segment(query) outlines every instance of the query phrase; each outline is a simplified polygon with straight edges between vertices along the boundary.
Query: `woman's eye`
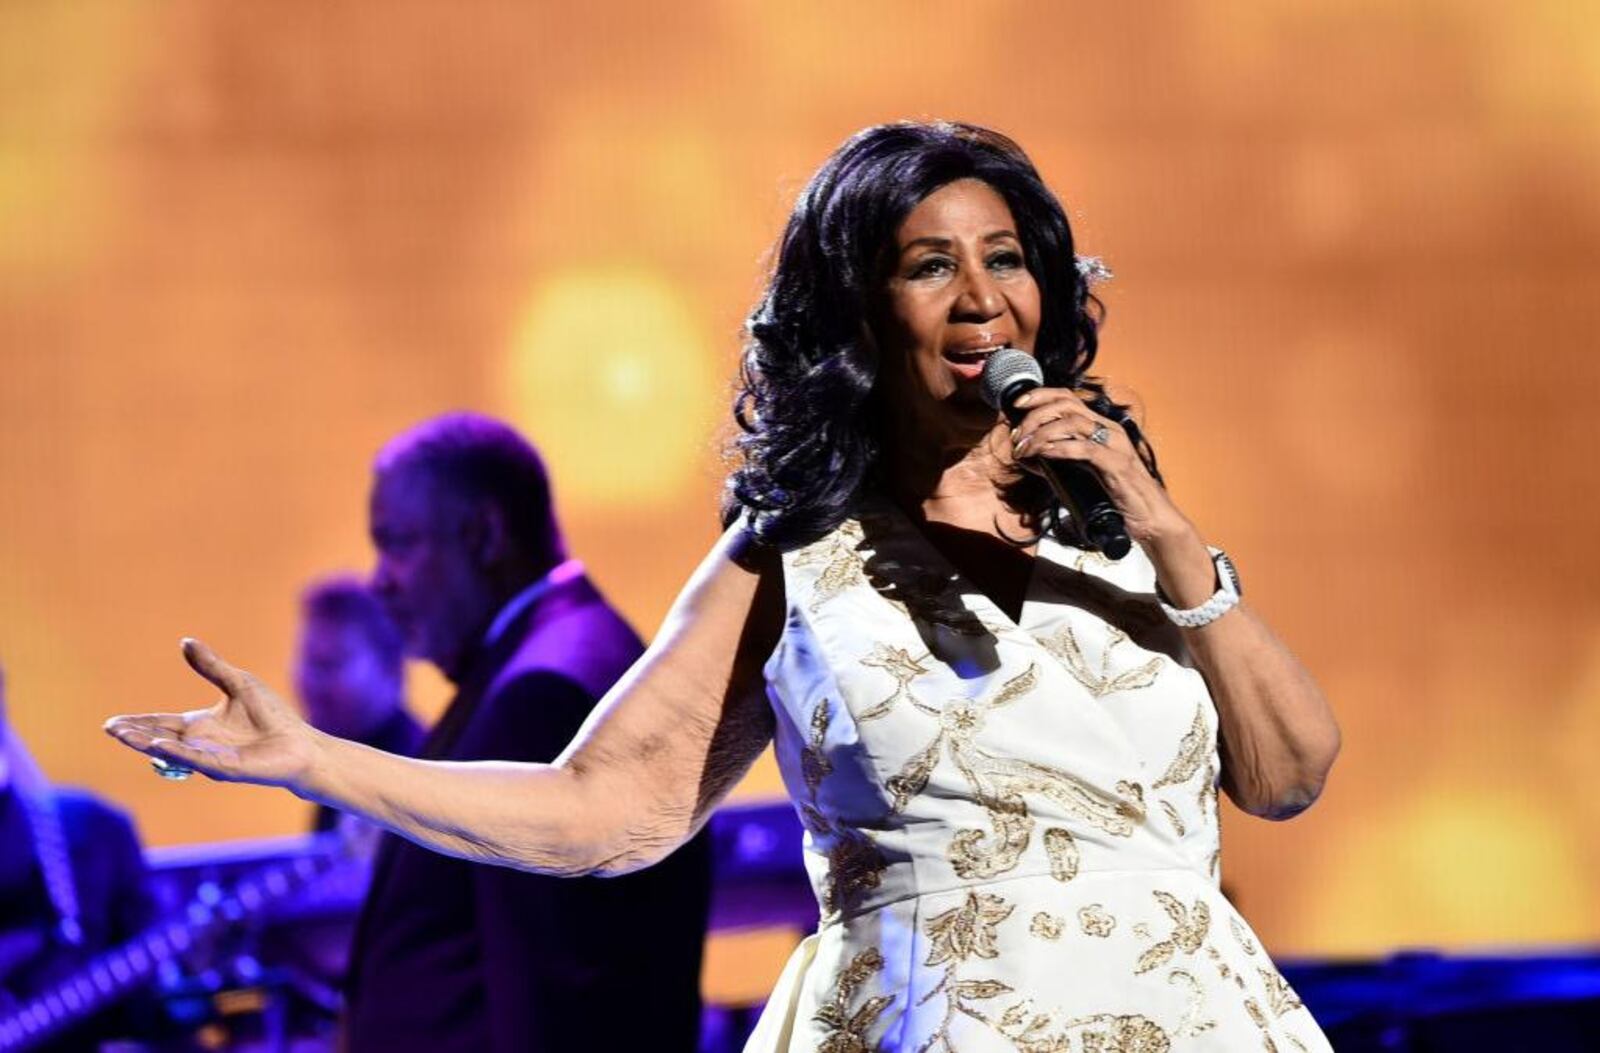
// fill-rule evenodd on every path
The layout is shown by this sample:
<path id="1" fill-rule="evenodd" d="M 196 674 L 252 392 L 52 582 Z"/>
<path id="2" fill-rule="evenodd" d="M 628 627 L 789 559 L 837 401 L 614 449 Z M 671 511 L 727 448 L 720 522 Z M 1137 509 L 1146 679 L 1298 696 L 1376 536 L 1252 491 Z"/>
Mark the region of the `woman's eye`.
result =
<path id="1" fill-rule="evenodd" d="M 1010 270 L 1022 267 L 1024 262 L 1020 254 L 1014 251 L 997 252 L 987 260 L 989 268 L 997 270 Z"/>
<path id="2" fill-rule="evenodd" d="M 921 261 L 913 267 L 910 277 L 916 279 L 940 276 L 948 273 L 953 265 L 950 260 L 939 257 L 931 257 Z"/>

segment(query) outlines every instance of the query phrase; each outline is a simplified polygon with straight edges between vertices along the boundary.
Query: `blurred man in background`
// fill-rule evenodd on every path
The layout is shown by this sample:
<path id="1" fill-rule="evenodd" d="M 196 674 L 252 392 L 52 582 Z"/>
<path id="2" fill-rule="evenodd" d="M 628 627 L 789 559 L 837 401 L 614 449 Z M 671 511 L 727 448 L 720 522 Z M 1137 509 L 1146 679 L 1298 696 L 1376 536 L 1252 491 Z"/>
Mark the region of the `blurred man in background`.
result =
<path id="1" fill-rule="evenodd" d="M 698 1043 L 700 958 L 709 908 L 710 855 L 704 833 L 657 866 L 625 877 L 567 879 L 472 863 L 436 854 L 395 836 L 384 836 L 352 955 L 344 1036 L 351 1053 L 621 1050 L 691 1053 Z M 600 698 L 643 651 L 641 642 L 570 557 L 554 515 L 545 467 L 532 447 L 509 426 L 489 418 L 458 413 L 422 423 L 393 439 L 377 458 L 368 523 L 378 558 L 372 587 L 400 625 L 408 654 L 436 665 L 458 690 L 420 752 L 429 759 L 551 762 L 568 745 Z"/>
<path id="2" fill-rule="evenodd" d="M 297 694 L 309 722 L 322 731 L 392 753 L 415 756 L 424 738 L 423 728 L 404 707 L 404 645 L 400 632 L 381 603 L 363 582 L 352 576 L 335 576 L 312 583 L 301 596 L 301 624 L 293 676 Z M 338 811 L 318 805 L 313 828 L 320 833 L 338 826 Z"/>

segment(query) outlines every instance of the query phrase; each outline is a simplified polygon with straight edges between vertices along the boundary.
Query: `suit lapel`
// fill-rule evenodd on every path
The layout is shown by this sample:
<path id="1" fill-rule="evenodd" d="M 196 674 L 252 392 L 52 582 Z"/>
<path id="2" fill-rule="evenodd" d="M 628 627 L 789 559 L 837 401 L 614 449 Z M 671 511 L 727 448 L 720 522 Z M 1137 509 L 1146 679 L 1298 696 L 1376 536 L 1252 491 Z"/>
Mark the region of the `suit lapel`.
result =
<path id="1" fill-rule="evenodd" d="M 464 664 L 465 671 L 455 695 L 436 725 L 426 736 L 417 756 L 424 760 L 448 759 L 483 700 L 491 694 L 496 680 L 522 645 L 543 624 L 599 597 L 584 575 L 556 586 L 513 620 L 492 646 L 482 647 Z M 387 833 L 381 837 L 373 866 L 373 873 L 353 937 L 351 960 L 352 980 L 361 961 L 361 952 L 370 935 L 374 914 L 386 891 L 398 851 L 410 843 L 398 835 Z"/>

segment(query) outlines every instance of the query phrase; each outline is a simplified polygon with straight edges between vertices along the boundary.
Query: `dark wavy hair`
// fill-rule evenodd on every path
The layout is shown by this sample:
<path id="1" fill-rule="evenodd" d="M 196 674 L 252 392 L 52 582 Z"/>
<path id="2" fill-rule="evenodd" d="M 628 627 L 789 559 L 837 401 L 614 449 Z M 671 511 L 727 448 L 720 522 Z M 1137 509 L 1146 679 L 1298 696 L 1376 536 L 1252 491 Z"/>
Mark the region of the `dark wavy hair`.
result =
<path id="1" fill-rule="evenodd" d="M 1050 386 L 1078 389 L 1095 411 L 1124 423 L 1147 465 L 1159 480 L 1153 452 L 1128 413 L 1089 372 L 1096 356 L 1103 308 L 1080 271 L 1066 214 L 1020 146 L 1000 133 L 970 124 L 901 122 L 870 127 L 852 136 L 823 164 L 799 196 L 779 244 L 766 291 L 749 318 L 735 406 L 737 463 L 728 480 L 723 506 L 724 525 L 745 515 L 757 540 L 784 549 L 826 534 L 848 516 L 862 493 L 875 484 L 883 442 L 872 404 L 881 362 L 866 320 L 886 278 L 889 252 L 903 219 L 924 199 L 948 183 L 972 177 L 1001 194 L 1015 219 L 1027 267 L 1039 288 L 1043 314 L 1034 352 Z M 1068 542 L 1081 540 L 1042 479 L 1025 472 L 1007 490 L 1007 500 L 1034 523 Z"/>

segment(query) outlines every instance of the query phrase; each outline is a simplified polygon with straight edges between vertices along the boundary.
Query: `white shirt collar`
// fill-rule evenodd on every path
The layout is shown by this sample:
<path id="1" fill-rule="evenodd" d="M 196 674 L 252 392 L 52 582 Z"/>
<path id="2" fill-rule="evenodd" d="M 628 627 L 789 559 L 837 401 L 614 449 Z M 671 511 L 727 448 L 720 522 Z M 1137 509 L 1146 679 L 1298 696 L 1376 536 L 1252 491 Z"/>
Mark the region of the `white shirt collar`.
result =
<path id="1" fill-rule="evenodd" d="M 505 632 L 510 624 L 550 590 L 584 575 L 584 566 L 580 560 L 572 557 L 553 568 L 542 577 L 529 585 L 514 596 L 503 606 L 488 628 L 484 640 L 484 647 L 493 646 Z"/>

